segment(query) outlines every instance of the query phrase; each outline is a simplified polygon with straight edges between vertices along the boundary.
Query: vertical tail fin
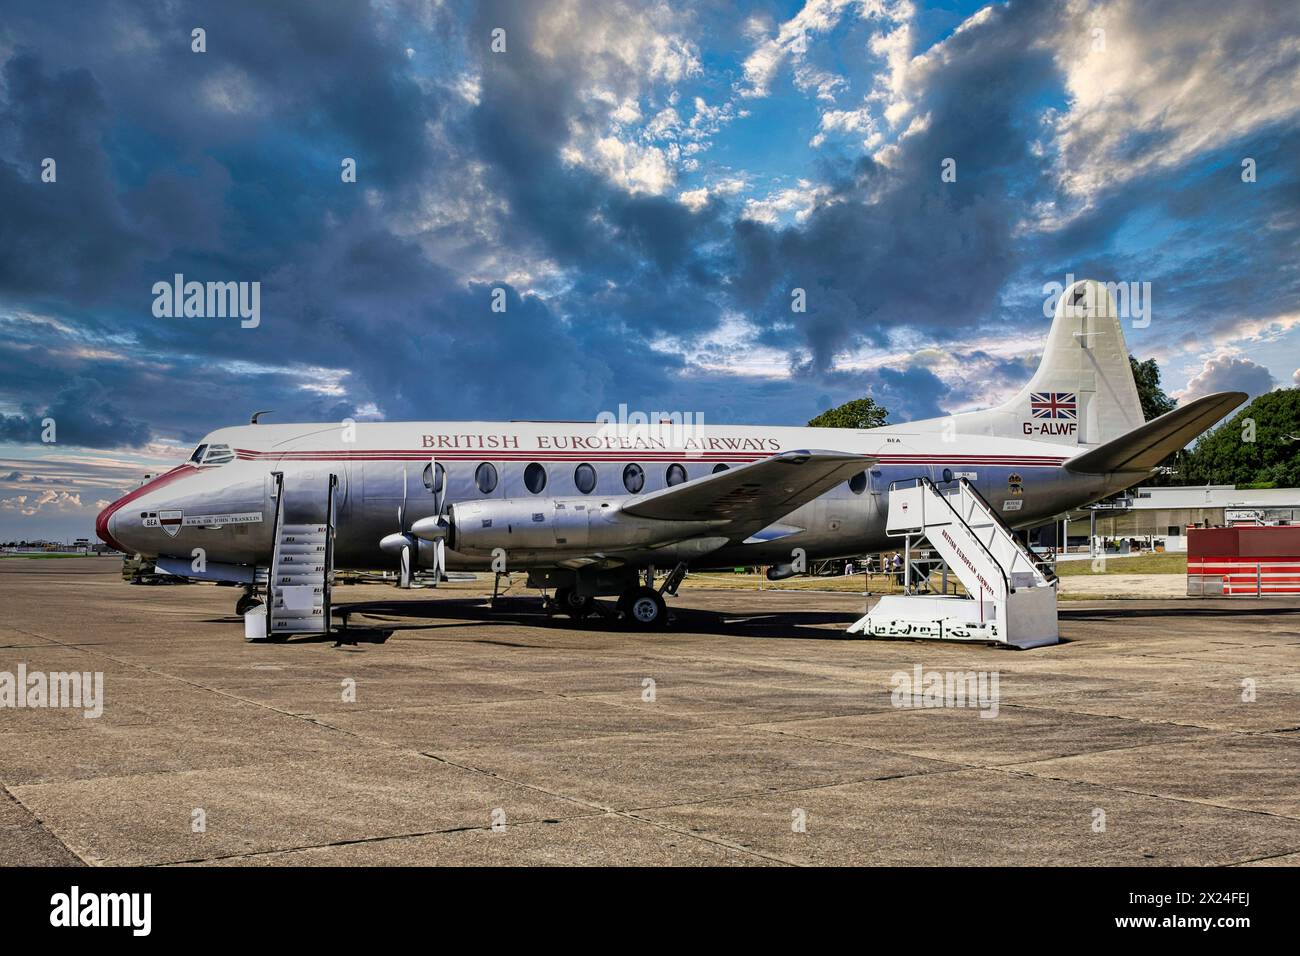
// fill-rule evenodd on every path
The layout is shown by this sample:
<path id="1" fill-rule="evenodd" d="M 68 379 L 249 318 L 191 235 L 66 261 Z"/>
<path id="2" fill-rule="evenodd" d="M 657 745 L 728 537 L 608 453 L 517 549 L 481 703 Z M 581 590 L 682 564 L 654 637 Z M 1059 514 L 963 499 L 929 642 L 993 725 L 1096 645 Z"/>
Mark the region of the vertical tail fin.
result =
<path id="1" fill-rule="evenodd" d="M 1145 423 L 1115 300 L 1107 285 L 1093 280 L 1081 280 L 1070 285 L 1060 294 L 1040 365 L 1029 383 L 1010 401 L 994 409 L 955 415 L 957 432 L 1024 438 L 1054 442 L 1077 449 L 1096 446 L 1118 437 Z"/>

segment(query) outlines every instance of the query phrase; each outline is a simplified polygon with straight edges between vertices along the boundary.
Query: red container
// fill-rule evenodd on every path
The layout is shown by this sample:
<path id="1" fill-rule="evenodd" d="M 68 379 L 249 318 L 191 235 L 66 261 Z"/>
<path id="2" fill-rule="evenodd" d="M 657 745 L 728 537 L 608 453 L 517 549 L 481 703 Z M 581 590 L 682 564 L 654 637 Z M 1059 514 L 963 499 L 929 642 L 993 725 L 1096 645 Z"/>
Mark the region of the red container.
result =
<path id="1" fill-rule="evenodd" d="M 1229 528 L 1189 529 L 1188 552 L 1188 594 L 1195 596 L 1262 596 L 1272 594 L 1300 594 L 1300 526 L 1238 526 Z"/>

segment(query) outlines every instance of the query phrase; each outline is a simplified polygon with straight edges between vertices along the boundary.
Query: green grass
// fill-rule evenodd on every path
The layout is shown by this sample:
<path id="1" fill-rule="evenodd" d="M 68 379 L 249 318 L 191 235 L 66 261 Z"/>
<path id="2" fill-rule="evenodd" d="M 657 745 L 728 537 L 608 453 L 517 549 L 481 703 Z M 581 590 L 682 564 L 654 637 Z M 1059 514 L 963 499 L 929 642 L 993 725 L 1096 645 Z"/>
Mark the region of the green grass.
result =
<path id="1" fill-rule="evenodd" d="M 1094 570 L 1093 562 L 1089 560 L 1079 560 L 1057 563 L 1057 574 L 1062 577 L 1105 574 L 1187 574 L 1187 558 L 1185 553 L 1149 553 L 1130 557 L 1126 556 L 1107 555 L 1103 570 Z"/>
<path id="2" fill-rule="evenodd" d="M 25 559 L 53 559 L 68 558 L 87 557 L 87 555 L 79 554 L 54 552 L 50 553 L 36 552 L 38 553 L 8 554 L 0 554 L 0 558 Z"/>

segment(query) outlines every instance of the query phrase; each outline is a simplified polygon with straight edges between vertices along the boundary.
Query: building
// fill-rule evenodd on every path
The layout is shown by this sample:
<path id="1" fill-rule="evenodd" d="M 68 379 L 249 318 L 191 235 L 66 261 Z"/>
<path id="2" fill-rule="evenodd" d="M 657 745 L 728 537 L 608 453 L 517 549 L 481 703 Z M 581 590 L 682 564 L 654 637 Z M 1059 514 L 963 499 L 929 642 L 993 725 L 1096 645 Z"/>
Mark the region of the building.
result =
<path id="1" fill-rule="evenodd" d="M 1096 508 L 1096 537 L 1106 539 L 1139 539 L 1147 547 L 1163 546 L 1165 551 L 1187 551 L 1187 528 L 1227 527 L 1237 524 L 1258 524 L 1279 525 L 1300 524 L 1300 489 L 1239 489 L 1231 485 L 1145 487 L 1134 489 L 1125 496 Z M 1090 518 L 1086 515 L 1069 523 L 1069 538 L 1086 546 L 1089 535 Z"/>

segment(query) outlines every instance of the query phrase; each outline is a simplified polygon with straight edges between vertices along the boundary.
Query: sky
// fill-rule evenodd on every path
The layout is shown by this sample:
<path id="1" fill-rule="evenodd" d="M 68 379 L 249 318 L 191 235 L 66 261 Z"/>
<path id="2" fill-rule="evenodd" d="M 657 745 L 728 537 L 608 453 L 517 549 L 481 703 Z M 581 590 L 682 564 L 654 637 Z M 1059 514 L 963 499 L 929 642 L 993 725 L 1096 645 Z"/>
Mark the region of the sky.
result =
<path id="1" fill-rule="evenodd" d="M 604 410 L 678 411 L 709 423 L 801 424 L 828 406 L 870 394 L 899 421 L 998 404 L 1028 379 L 1048 327 L 1048 286 L 1087 276 L 1141 291 L 1148 309 L 1124 325 L 1132 352 L 1158 361 L 1167 390 L 1181 400 L 1225 388 L 1259 393 L 1300 384 L 1300 3 L 1205 0 L 974 3 L 895 0 L 409 2 L 329 0 L 10 3 L 0 24 L 0 540 L 90 536 L 97 509 L 187 453 L 206 432 L 272 408 L 271 420 L 595 419 Z M 158 315 L 156 282 L 258 282 L 259 318 Z"/>

